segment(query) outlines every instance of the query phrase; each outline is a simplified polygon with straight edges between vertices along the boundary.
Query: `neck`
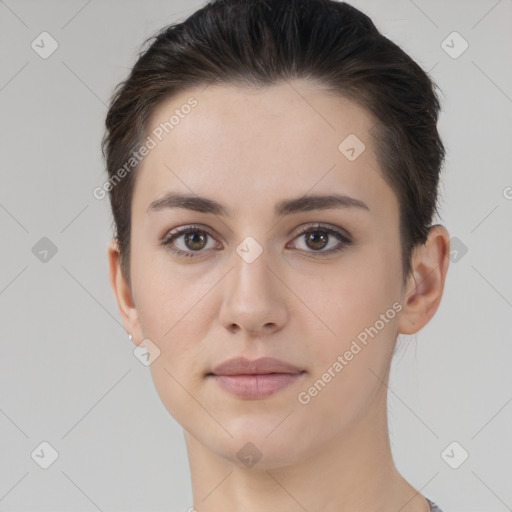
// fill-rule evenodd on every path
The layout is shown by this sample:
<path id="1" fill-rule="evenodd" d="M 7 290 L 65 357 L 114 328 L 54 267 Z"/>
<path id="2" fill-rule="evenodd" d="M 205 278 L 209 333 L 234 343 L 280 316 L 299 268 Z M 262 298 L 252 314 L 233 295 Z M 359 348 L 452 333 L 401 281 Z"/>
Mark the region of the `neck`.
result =
<path id="1" fill-rule="evenodd" d="M 210 450 L 185 430 L 185 438 L 189 458 L 194 502 L 194 507 L 199 512 L 222 512 L 236 510 L 247 512 L 321 512 L 349 512 L 360 510 L 375 512 L 429 512 L 430 508 L 424 497 L 399 474 L 393 462 L 389 442 L 386 411 L 386 395 L 382 394 L 380 406 L 370 408 L 366 415 L 315 452 L 286 465 L 279 464 L 273 467 L 259 468 L 257 463 L 250 468 Z"/>

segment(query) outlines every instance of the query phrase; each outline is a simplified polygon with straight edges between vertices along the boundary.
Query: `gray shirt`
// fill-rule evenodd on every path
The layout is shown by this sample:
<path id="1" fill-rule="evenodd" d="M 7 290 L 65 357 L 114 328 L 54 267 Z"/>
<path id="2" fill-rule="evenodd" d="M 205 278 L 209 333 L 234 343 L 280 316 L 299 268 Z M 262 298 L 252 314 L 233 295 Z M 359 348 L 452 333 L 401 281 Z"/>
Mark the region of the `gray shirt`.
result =
<path id="1" fill-rule="evenodd" d="M 430 506 L 430 511 L 433 512 L 443 512 L 435 503 L 427 498 L 426 498 Z"/>

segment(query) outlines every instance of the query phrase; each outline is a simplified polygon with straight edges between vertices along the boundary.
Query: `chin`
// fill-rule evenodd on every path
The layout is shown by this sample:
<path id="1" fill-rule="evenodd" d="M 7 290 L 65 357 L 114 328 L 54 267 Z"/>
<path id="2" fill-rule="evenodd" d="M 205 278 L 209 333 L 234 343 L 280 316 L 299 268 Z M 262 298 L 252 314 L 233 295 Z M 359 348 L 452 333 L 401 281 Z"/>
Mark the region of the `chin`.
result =
<path id="1" fill-rule="evenodd" d="M 307 458 L 309 449 L 313 447 L 312 439 L 304 439 L 304 428 L 299 425 L 293 425 L 292 420 L 293 413 L 287 419 L 285 414 L 280 414 L 279 417 L 259 421 L 254 418 L 237 418 L 235 422 L 224 421 L 223 424 L 233 437 L 218 431 L 216 436 L 206 438 L 200 435 L 199 441 L 214 452 L 238 466 L 266 470 L 281 468 L 298 462 Z M 296 427 L 299 432 L 294 432 Z M 202 430 L 199 434 L 205 434 Z"/>

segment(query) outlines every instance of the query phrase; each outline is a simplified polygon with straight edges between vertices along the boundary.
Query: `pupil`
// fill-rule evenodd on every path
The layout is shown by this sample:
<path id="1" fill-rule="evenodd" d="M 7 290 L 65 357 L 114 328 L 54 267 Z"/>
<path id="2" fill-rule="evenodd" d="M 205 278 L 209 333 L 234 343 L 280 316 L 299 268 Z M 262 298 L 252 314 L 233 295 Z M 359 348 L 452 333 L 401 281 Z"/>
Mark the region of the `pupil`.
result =
<path id="1" fill-rule="evenodd" d="M 325 233 L 318 235 L 314 233 L 310 233 L 308 237 L 308 243 L 312 241 L 313 245 L 312 248 L 316 249 L 320 249 L 326 246 L 327 242 L 327 237 Z M 320 240 L 320 246 L 316 245 Z"/>
<path id="2" fill-rule="evenodd" d="M 190 249 L 200 249 L 205 246 L 204 245 L 204 240 L 205 238 L 203 234 L 193 233 L 187 233 L 186 236 L 186 241 L 187 247 L 188 245 Z M 196 243 L 200 244 L 198 245 L 200 246 L 195 246 Z"/>

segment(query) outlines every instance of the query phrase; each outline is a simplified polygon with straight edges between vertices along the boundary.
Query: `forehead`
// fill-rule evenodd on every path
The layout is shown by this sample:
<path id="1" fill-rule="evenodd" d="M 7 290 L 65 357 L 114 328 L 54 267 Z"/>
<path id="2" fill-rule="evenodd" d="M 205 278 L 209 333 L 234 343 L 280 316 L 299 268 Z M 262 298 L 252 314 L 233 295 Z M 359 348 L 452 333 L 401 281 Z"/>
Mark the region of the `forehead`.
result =
<path id="1" fill-rule="evenodd" d="M 323 193 L 337 191 L 386 208 L 385 201 L 397 200 L 380 173 L 369 131 L 377 121 L 370 112 L 344 97 L 327 92 L 315 83 L 304 80 L 293 80 L 270 86 L 253 88 L 230 85 L 213 85 L 186 90 L 162 102 L 149 119 L 146 135 L 152 138 L 155 145 L 144 158 L 138 170 L 134 198 L 134 207 L 144 207 L 170 190 L 212 196 L 237 210 L 274 199 L 303 195 L 308 192 Z"/>

